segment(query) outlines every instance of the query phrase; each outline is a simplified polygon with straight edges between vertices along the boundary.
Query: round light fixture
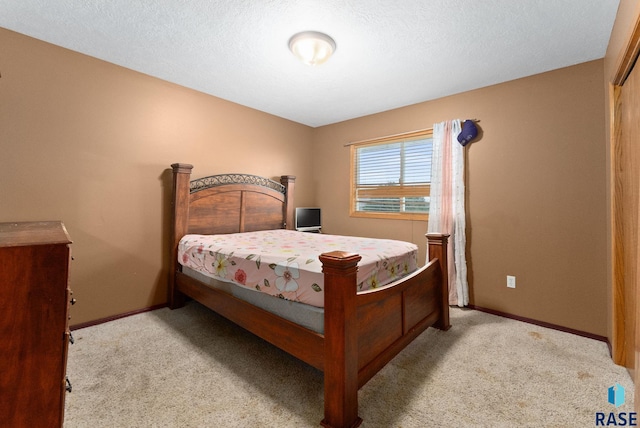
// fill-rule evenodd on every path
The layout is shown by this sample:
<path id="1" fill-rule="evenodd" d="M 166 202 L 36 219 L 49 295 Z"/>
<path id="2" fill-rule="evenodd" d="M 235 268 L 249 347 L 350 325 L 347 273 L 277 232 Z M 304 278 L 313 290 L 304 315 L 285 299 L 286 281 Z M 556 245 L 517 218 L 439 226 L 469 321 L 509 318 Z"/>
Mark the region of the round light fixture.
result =
<path id="1" fill-rule="evenodd" d="M 336 49 L 335 41 L 330 37 L 323 33 L 312 31 L 307 31 L 293 35 L 289 41 L 289 48 L 296 57 L 306 64 L 313 66 L 320 65 L 327 61 Z"/>

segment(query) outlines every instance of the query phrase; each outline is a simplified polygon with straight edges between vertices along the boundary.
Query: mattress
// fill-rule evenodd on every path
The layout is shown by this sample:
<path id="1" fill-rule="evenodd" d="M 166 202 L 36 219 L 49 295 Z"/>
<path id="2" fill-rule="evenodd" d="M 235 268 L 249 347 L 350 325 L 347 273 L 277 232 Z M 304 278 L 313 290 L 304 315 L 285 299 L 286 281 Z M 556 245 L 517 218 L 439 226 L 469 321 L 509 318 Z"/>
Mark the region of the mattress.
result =
<path id="1" fill-rule="evenodd" d="M 357 285 L 359 291 L 380 287 L 396 280 L 417 268 L 417 246 L 411 243 L 395 240 L 356 237 L 309 233 L 281 229 L 264 231 L 216 235 L 185 235 L 178 245 L 178 260 L 181 265 L 208 277 L 235 284 L 248 290 L 320 308 L 324 308 L 324 291 L 322 267 L 318 257 L 322 253 L 340 250 L 358 254 L 363 258 L 358 264 Z"/>

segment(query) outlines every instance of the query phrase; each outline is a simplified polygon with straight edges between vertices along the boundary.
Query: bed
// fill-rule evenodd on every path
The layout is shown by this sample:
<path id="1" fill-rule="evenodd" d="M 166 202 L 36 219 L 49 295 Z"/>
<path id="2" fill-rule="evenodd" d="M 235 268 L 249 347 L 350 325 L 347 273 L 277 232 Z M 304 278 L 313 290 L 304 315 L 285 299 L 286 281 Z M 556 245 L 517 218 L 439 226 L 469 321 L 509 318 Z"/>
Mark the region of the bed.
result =
<path id="1" fill-rule="evenodd" d="M 387 284 L 365 290 L 358 290 L 358 264 L 363 258 L 347 247 L 318 254 L 322 275 L 321 282 L 314 283 L 323 293 L 322 307 L 314 310 L 321 315 L 322 328 L 316 328 L 253 301 L 251 297 L 264 294 L 251 290 L 240 292 L 226 281 L 208 278 L 181 263 L 185 253 L 179 256 L 181 242 L 194 236 L 238 234 L 275 231 L 283 229 L 306 239 L 310 235 L 293 230 L 295 176 L 282 176 L 279 183 L 266 178 L 245 174 L 222 174 L 191 180 L 192 164 L 173 163 L 172 225 L 170 234 L 171 270 L 169 281 L 169 304 L 172 309 L 181 307 L 187 298 L 194 299 L 249 331 L 323 372 L 324 376 L 324 417 L 320 423 L 324 427 L 342 428 L 359 426 L 362 420 L 358 415 L 358 390 L 418 335 L 430 326 L 444 330 L 450 329 L 447 282 L 447 235 L 427 234 L 429 263 Z M 266 294 L 268 302 L 297 307 L 306 303 L 293 302 L 281 294 L 278 299 Z M 211 256 L 215 259 L 218 249 L 212 246 Z M 255 264 L 255 258 L 242 256 Z"/>

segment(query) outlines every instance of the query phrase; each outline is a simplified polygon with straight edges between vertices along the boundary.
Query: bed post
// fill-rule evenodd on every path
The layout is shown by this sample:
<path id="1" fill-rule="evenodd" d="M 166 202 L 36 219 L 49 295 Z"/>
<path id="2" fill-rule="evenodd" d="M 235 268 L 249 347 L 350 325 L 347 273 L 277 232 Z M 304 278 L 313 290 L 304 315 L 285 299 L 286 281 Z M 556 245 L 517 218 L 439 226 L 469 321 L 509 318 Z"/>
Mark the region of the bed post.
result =
<path id="1" fill-rule="evenodd" d="M 188 231 L 189 208 L 190 186 L 190 177 L 193 166 L 189 164 L 175 163 L 171 165 L 173 170 L 172 215 L 170 238 L 171 254 L 169 282 L 169 308 L 174 309 L 184 306 L 184 295 L 176 290 L 176 273 L 180 267 L 177 258 L 177 248 L 180 240 Z"/>
<path id="2" fill-rule="evenodd" d="M 429 233 L 426 235 L 428 242 L 428 249 L 429 261 L 438 258 L 442 274 L 442 281 L 440 289 L 439 303 L 440 309 L 440 316 L 434 327 L 446 331 L 451 327 L 449 319 L 448 282 L 448 249 L 447 249 L 449 234 L 444 234 Z"/>
<path id="3" fill-rule="evenodd" d="M 324 335 L 324 418 L 320 425 L 329 428 L 351 428 L 359 426 L 362 421 L 358 416 L 358 341 L 356 296 L 357 298 L 357 263 L 362 259 L 359 255 L 337 251 L 321 254 L 319 258 L 323 265 L 325 294 Z"/>
<path id="4" fill-rule="evenodd" d="M 295 181 L 296 177 L 291 175 L 282 175 L 281 178 L 281 183 L 285 188 L 285 198 L 284 211 L 285 229 L 292 230 L 295 228 L 294 211 L 294 193 Z"/>

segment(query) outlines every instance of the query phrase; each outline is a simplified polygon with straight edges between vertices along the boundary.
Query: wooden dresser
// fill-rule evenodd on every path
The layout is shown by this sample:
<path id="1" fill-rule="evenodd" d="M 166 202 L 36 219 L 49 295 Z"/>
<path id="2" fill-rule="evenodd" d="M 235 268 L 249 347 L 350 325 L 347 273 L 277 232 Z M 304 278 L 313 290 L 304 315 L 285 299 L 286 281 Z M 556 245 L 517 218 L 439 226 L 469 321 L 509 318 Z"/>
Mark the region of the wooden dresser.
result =
<path id="1" fill-rule="evenodd" d="M 71 293 L 68 287 L 68 278 L 70 258 L 70 239 L 62 222 L 26 222 L 22 223 L 0 223 L 0 425 L 8 427 L 61 427 L 64 419 L 64 405 L 66 390 L 66 366 L 69 337 L 68 321 Z"/>

